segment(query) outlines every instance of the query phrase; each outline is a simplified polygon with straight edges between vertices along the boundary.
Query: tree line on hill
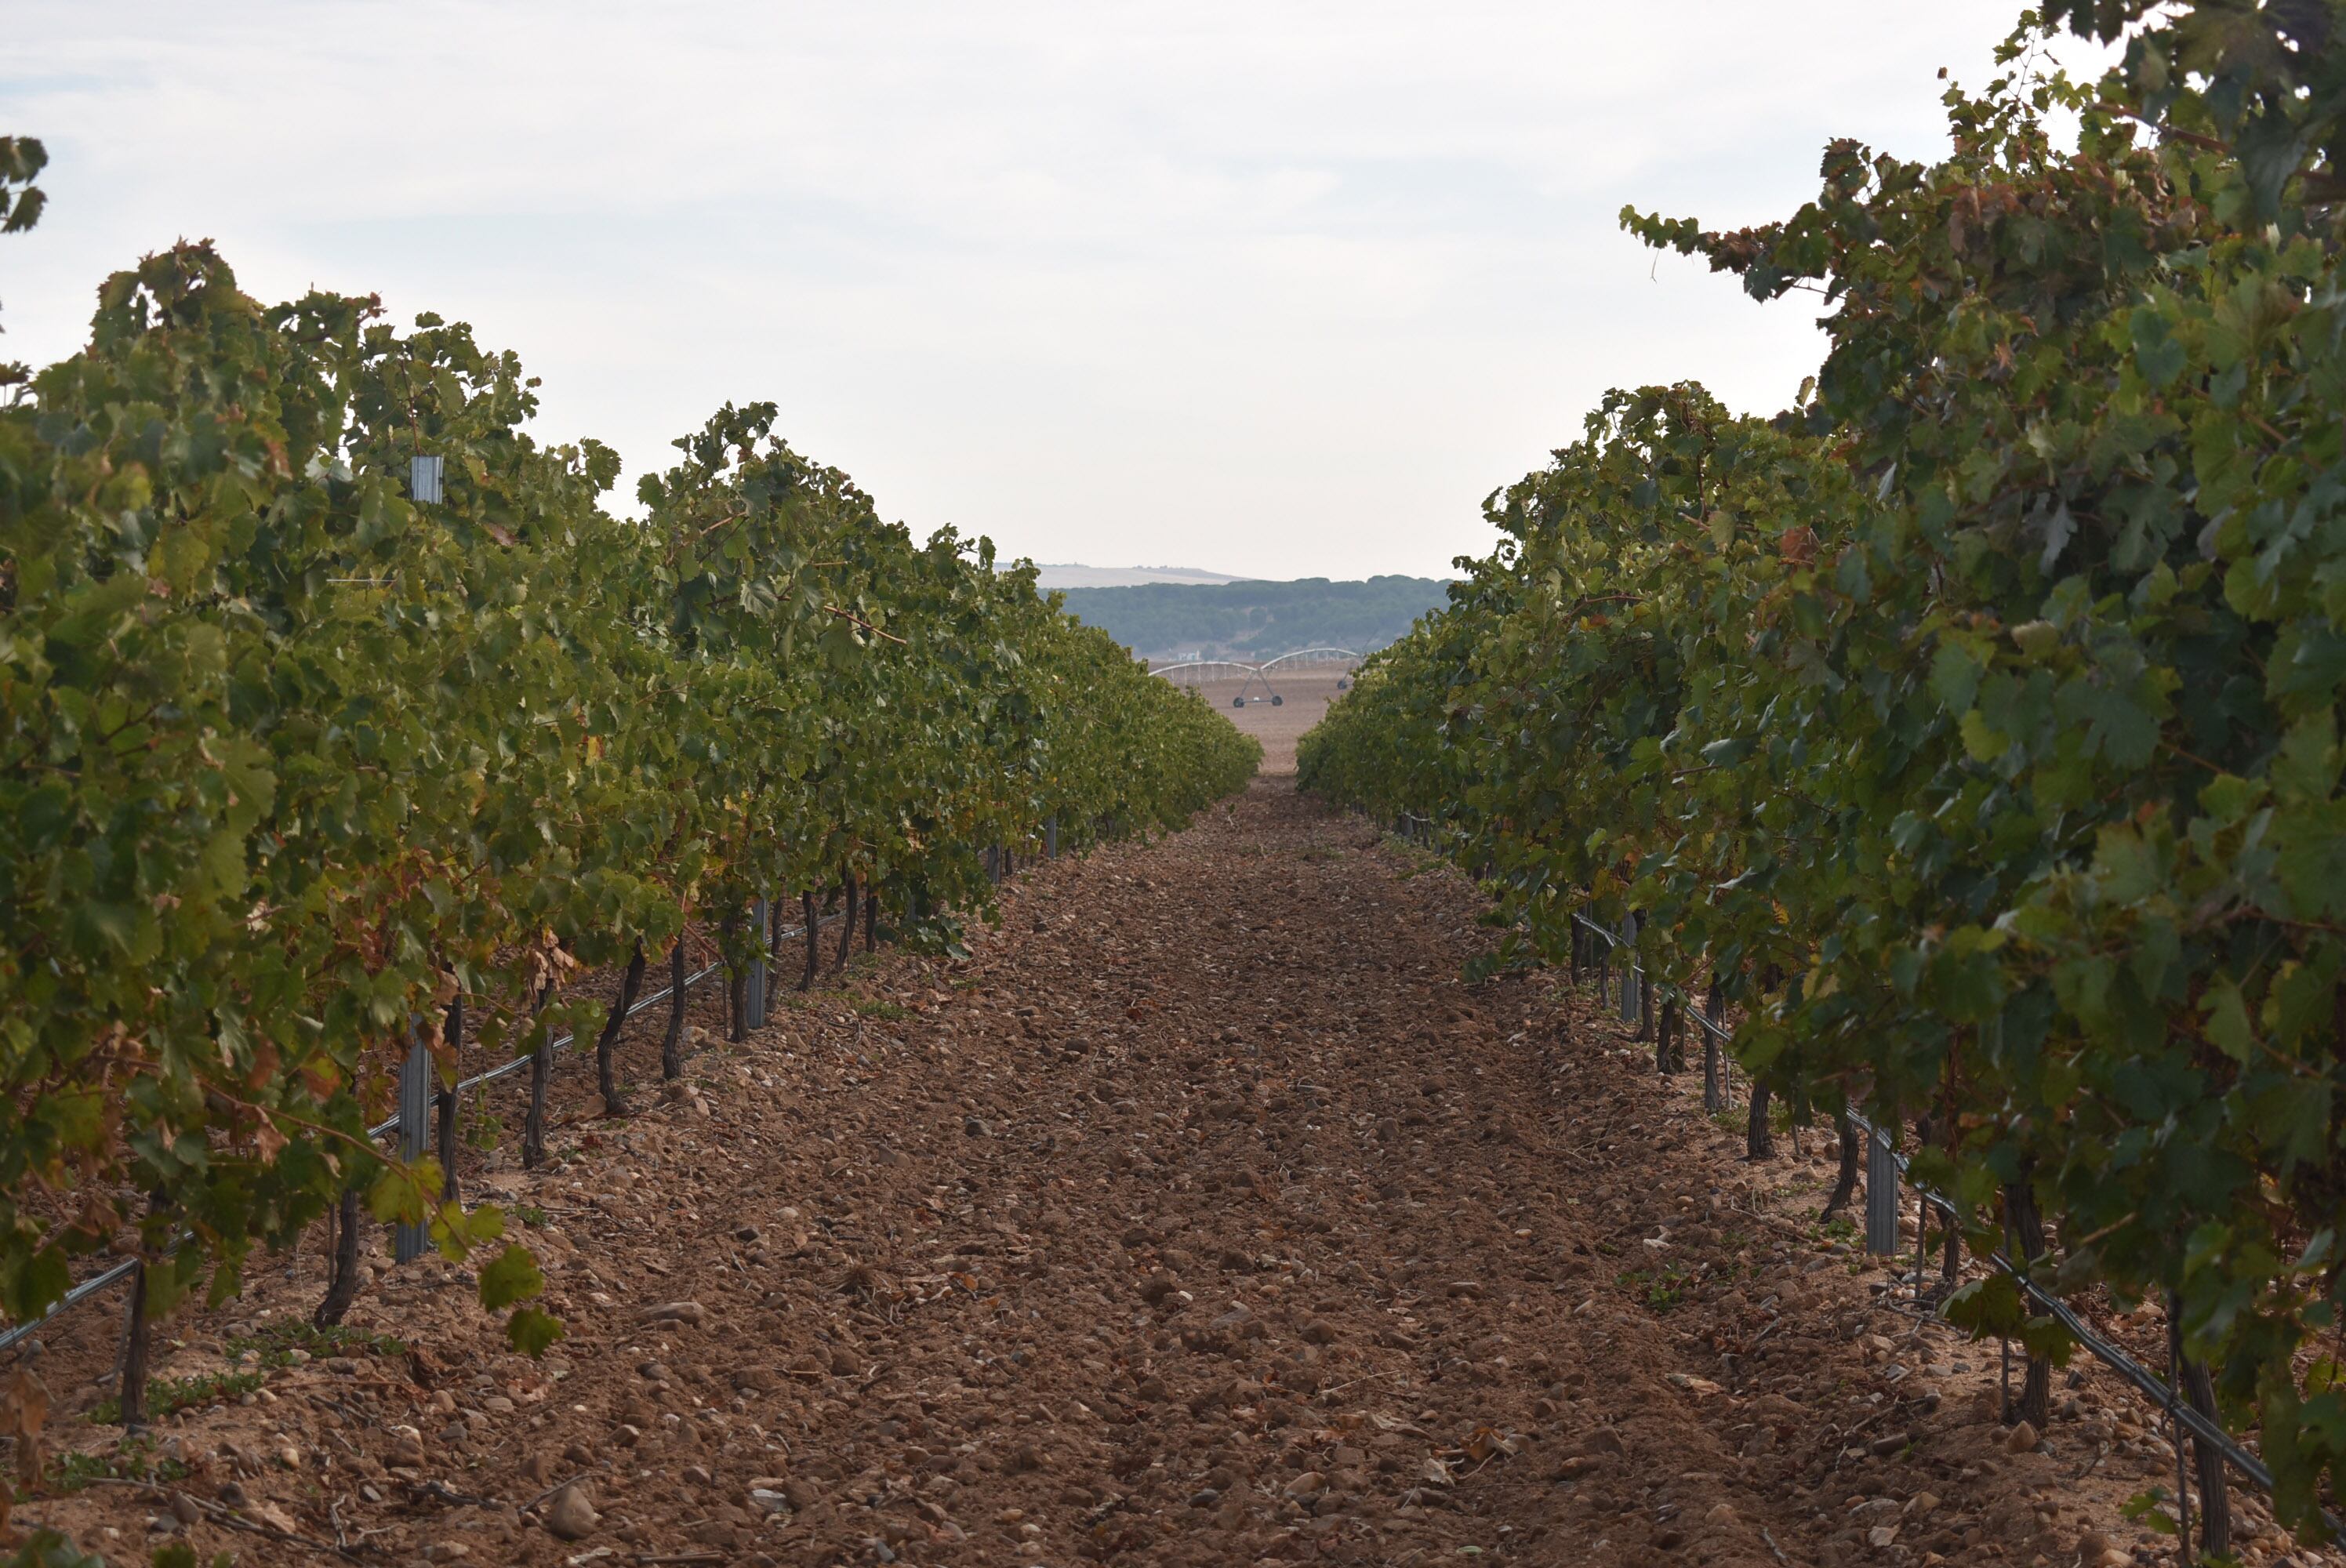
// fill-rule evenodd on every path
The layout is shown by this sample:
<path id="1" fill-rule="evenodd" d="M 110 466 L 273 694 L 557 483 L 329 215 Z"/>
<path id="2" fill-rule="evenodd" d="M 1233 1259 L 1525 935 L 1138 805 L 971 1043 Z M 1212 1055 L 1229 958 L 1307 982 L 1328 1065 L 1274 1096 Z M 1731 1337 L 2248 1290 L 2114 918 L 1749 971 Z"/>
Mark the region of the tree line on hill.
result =
<path id="1" fill-rule="evenodd" d="M 1369 653 L 1404 636 L 1415 619 L 1446 602 L 1446 585 L 1440 580 L 1395 575 L 1349 582 L 1313 577 L 1284 582 L 1241 581 L 1218 585 L 1165 584 L 1063 590 L 1066 611 L 1149 658 L 1188 656 L 1259 660 L 1306 647 L 1334 646 Z"/>

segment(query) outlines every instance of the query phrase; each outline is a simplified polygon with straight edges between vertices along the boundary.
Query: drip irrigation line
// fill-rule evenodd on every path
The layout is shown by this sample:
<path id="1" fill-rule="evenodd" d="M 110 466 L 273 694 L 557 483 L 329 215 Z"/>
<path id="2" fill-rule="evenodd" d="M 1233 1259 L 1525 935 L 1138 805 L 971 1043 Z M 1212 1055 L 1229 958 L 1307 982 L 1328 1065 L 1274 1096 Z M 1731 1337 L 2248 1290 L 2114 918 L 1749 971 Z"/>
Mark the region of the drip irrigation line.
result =
<path id="1" fill-rule="evenodd" d="M 460 1081 L 454 1088 L 454 1094 L 505 1078 L 530 1064 L 536 1058 L 535 1051 L 516 1056 L 498 1066 Z M 665 987 L 637 1001 L 625 1015 L 629 1019 L 671 997 L 675 987 Z M 683 984 L 688 991 L 726 968 L 721 960 L 688 977 Z M 399 1127 L 401 1118 L 396 1115 L 369 1129 L 370 1136 L 380 1139 Z M 555 1039 L 546 1049 L 550 1056 L 576 1044 L 575 1033 Z M 782 928 L 773 939 L 778 942 L 807 934 L 803 924 Z M 818 919 L 817 929 L 836 922 L 843 915 L 836 913 Z"/>
<path id="2" fill-rule="evenodd" d="M 132 1273 L 139 1265 L 140 1259 L 130 1258 L 110 1267 L 90 1279 L 70 1288 L 55 1305 L 39 1317 L 11 1328 L 0 1335 L 0 1352 L 12 1348 L 52 1319 Z"/>
<path id="3" fill-rule="evenodd" d="M 537 1054 L 532 1050 L 487 1071 L 462 1080 L 454 1085 L 453 1092 L 457 1094 L 508 1076 L 535 1062 Z M 629 1019 L 671 996 L 675 988 L 669 986 L 639 1000 L 629 1008 L 626 1016 Z M 371 1138 L 381 1139 L 400 1127 L 402 1118 L 396 1115 L 369 1129 Z M 724 967 L 720 961 L 687 978 L 685 987 L 688 991 Z M 558 1037 L 547 1045 L 549 1057 L 575 1044 L 576 1033 Z"/>

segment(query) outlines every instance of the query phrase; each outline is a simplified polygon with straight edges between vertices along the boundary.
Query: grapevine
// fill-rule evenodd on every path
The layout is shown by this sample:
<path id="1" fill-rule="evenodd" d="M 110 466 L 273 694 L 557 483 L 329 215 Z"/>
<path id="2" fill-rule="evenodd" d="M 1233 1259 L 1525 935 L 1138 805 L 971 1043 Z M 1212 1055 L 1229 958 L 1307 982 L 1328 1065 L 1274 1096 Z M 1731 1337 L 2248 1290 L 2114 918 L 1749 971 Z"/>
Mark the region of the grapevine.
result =
<path id="1" fill-rule="evenodd" d="M 2339 1084 L 2346 1003 L 2346 841 L 2338 712 L 2346 690 L 2346 445 L 2339 418 L 2346 341 L 2336 75 L 2346 48 L 2318 6 L 2064 5 L 2025 19 L 1984 94 L 1946 93 L 1953 156 L 1917 164 L 1834 143 L 1817 199 L 1786 221 L 1729 233 L 1628 210 L 1624 224 L 1648 243 L 1702 257 L 1762 300 L 1809 288 L 1827 300 L 1828 357 L 1795 408 L 1771 420 L 1735 416 L 1692 385 L 1613 394 L 1554 462 L 1487 504 L 1502 541 L 1409 637 L 1376 659 L 1300 752 L 1304 783 L 1382 815 L 1431 818 L 1447 850 L 1484 874 L 1523 956 L 1563 960 L 1576 913 L 1635 931 L 1647 969 L 1687 989 L 1717 982 L 1739 1012 L 1734 1050 L 1761 1085 L 1806 1110 L 1856 1105 L 1908 1141 L 1918 1176 L 1964 1206 L 1974 1245 L 2032 1260 L 2045 1283 L 2163 1302 L 2180 1330 L 2186 1387 L 2203 1366 L 2228 1416 L 2258 1427 L 2284 1514 L 2310 1532 L 2346 1472 L 2346 1390 L 2336 1374 L 2346 1176 Z M 2042 1416 L 2045 1365 L 2067 1352 L 2063 1330 L 1993 1278 L 1949 1303 L 1960 1321 L 2025 1342 L 2035 1366 L 2014 1415 Z M 2124 64 L 2092 84 L 2043 67 L 2035 46 L 2060 25 L 2124 43 Z M 2081 127 L 2068 151 L 2045 128 L 2057 112 Z"/>
<path id="2" fill-rule="evenodd" d="M 430 1046 L 444 1086 L 464 1074 L 465 1050 L 543 1050 L 566 1027 L 591 1040 L 615 999 L 570 994 L 567 975 L 607 965 L 638 977 L 702 919 L 732 933 L 728 960 L 749 962 L 748 906 L 849 880 L 875 892 L 901 939 L 950 944 L 959 918 L 992 902 L 980 851 L 1058 823 L 1066 844 L 1174 826 L 1252 773 L 1257 745 L 1037 595 L 1031 569 L 997 567 L 990 544 L 888 524 L 847 475 L 807 460 L 774 434 L 772 404 L 721 408 L 640 491 L 640 517 L 607 504 L 619 463 L 597 443 L 546 446 L 529 434 L 537 382 L 463 325 L 428 313 L 399 331 L 372 299 L 319 295 L 264 307 L 209 245 L 178 244 L 107 280 L 86 348 L 25 378 L 0 416 L 0 1044 L 14 1114 L 0 1133 L 0 1315 L 22 1322 L 56 1303 L 87 1255 L 134 1250 L 144 1313 L 234 1295 L 254 1250 L 289 1247 L 329 1210 L 423 1224 L 452 1257 L 492 1247 L 479 1287 L 519 1348 L 542 1350 L 560 1327 L 527 1303 L 543 1281 L 493 1207 L 468 1207 L 438 1160 L 399 1162 L 367 1137 L 413 1041 Z M 0 212 L 13 229 L 38 216 L 38 143 L 0 141 Z M 410 491 L 422 458 L 442 466 L 436 499 Z"/>

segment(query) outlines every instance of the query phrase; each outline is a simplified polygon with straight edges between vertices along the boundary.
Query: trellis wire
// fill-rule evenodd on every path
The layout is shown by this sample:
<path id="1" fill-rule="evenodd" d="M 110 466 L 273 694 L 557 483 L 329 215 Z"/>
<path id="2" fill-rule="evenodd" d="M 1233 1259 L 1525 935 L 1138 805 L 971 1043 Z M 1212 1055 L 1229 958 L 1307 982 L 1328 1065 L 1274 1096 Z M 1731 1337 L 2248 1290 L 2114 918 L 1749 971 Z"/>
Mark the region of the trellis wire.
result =
<path id="1" fill-rule="evenodd" d="M 1656 1001 L 1675 1000 L 1682 1015 L 1691 1018 L 1723 1046 L 1731 1040 L 1731 1033 L 1711 1018 L 1694 996 L 1669 982 L 1656 981 Z M 1607 952 L 1627 945 L 1621 935 L 1575 911 L 1572 917 L 1575 925 L 1606 942 Z M 1734 1107 L 1736 1070 L 1733 1057 L 1722 1050 L 1720 1056 L 1722 1110 Z M 1644 978 L 1642 967 L 1636 962 L 1634 949 L 1623 967 L 1622 984 L 1626 993 L 1634 993 Z M 1609 986 L 1609 968 L 1601 972 Z"/>

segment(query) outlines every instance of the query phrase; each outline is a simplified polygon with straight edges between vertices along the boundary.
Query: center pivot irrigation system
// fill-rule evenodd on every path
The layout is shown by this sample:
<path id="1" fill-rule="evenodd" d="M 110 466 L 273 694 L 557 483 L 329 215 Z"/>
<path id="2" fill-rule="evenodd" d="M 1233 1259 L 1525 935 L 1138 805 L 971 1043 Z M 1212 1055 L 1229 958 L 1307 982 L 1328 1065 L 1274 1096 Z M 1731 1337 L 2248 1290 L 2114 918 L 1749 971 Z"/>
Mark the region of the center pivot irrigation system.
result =
<path id="1" fill-rule="evenodd" d="M 1357 666 L 1365 656 L 1353 650 L 1331 647 L 1317 647 L 1294 650 L 1258 665 L 1237 660 L 1202 659 L 1172 662 L 1152 668 L 1149 673 L 1180 686 L 1199 687 L 1237 678 L 1243 681 L 1239 691 L 1231 697 L 1231 708 L 1244 708 L 1259 684 L 1271 706 L 1283 706 L 1284 697 L 1275 689 L 1270 679 L 1272 671 L 1329 665 Z M 1339 690 L 1349 687 L 1350 676 L 1339 678 Z"/>

